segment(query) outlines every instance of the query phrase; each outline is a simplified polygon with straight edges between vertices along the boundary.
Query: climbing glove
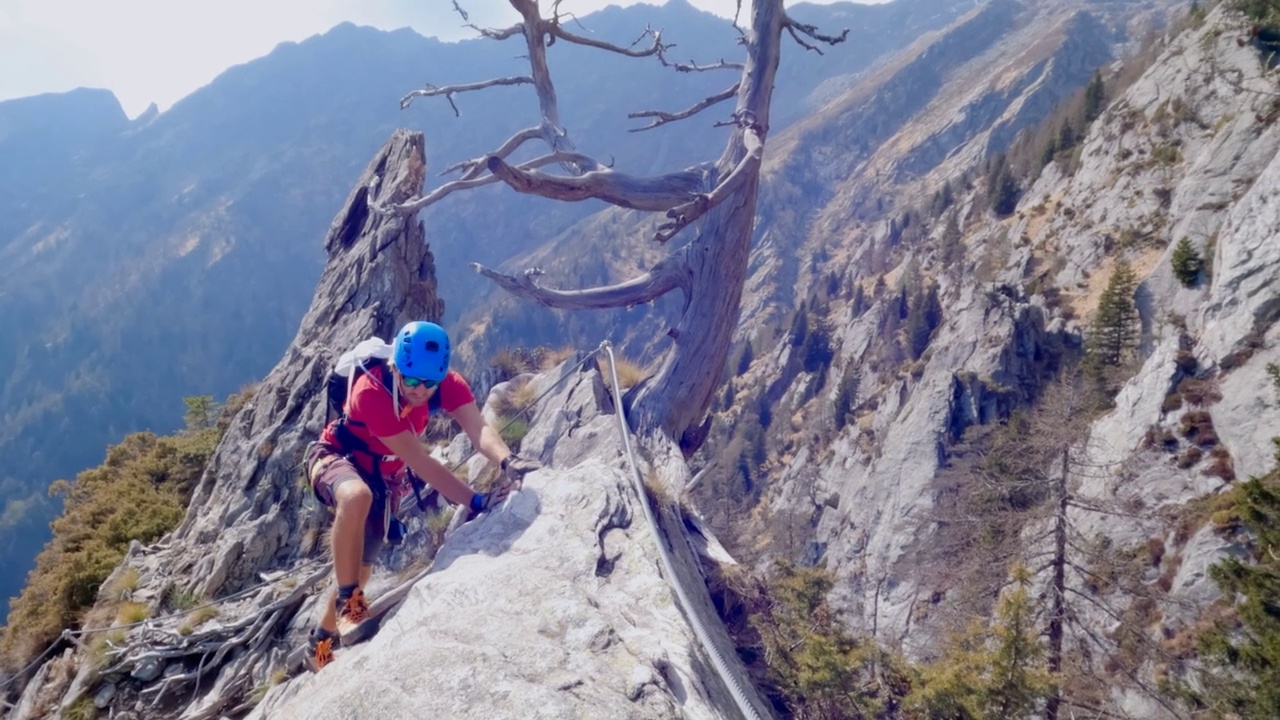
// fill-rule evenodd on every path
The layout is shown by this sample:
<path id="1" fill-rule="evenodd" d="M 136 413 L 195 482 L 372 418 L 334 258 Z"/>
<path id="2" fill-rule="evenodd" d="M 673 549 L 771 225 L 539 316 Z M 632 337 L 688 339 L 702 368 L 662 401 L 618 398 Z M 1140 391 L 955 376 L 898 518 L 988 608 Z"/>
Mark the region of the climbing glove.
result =
<path id="1" fill-rule="evenodd" d="M 510 482 L 500 482 L 496 488 L 488 492 L 478 492 L 473 495 L 469 504 L 469 507 L 473 514 L 478 514 L 486 512 L 494 507 L 499 505 L 506 499 L 510 492 L 511 486 Z"/>
<path id="2" fill-rule="evenodd" d="M 541 464 L 535 460 L 523 458 L 513 453 L 501 462 L 501 468 L 506 479 L 512 483 L 517 490 L 522 484 L 525 474 L 542 468 Z"/>

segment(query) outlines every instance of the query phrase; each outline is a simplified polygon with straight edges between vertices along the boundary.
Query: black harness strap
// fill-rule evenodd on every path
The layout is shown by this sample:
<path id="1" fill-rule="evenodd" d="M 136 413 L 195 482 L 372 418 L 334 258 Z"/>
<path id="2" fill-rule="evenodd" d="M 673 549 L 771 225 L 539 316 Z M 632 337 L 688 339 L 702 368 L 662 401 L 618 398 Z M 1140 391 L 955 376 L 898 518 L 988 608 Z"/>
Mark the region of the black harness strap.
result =
<path id="1" fill-rule="evenodd" d="M 370 489 L 374 497 L 375 505 L 384 502 L 386 498 L 386 482 L 381 471 L 382 455 L 373 451 L 368 444 L 351 430 L 350 425 L 365 426 L 365 424 L 349 418 L 344 409 L 333 427 L 337 447 L 332 449 L 350 462 L 362 479 Z M 364 369 L 365 374 L 370 374 L 376 369 L 380 370 L 378 381 L 389 393 L 389 369 L 384 363 L 367 368 L 358 367 L 354 372 Z M 410 470 L 409 477 L 420 509 L 425 509 L 425 501 L 420 492 L 426 484 Z M 442 409 L 441 393 L 438 388 L 430 398 L 428 404 L 430 414 Z M 370 458 L 368 474 L 355 456 L 358 452 Z M 326 425 L 332 407 L 328 407 L 326 413 Z"/>

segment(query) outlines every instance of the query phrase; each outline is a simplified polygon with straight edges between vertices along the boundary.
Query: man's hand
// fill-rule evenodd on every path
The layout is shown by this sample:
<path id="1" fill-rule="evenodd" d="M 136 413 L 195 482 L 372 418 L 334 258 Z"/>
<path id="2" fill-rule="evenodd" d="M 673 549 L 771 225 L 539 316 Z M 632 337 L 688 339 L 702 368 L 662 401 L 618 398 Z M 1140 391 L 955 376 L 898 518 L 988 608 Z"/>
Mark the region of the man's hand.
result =
<path id="1" fill-rule="evenodd" d="M 502 461 L 501 466 L 504 476 L 510 482 L 518 489 L 522 486 L 524 476 L 530 472 L 541 469 L 541 464 L 535 460 L 523 458 L 516 454 L 512 454 Z"/>
<path id="2" fill-rule="evenodd" d="M 470 510 L 475 514 L 483 513 L 501 504 L 509 495 L 515 484 L 505 477 L 501 477 L 496 481 L 495 485 L 490 491 L 482 493 L 477 491 L 470 501 Z"/>

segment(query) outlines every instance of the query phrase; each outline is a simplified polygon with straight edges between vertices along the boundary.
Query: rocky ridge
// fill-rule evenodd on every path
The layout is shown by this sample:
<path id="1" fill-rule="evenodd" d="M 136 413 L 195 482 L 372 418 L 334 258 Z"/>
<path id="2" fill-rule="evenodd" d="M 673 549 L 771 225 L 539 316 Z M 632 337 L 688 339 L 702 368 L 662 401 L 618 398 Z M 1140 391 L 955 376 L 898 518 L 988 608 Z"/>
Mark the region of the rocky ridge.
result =
<path id="1" fill-rule="evenodd" d="M 689 482 L 689 471 L 678 449 L 654 440 L 641 449 L 636 472 L 624 451 L 617 415 L 591 355 L 579 355 L 530 380 L 543 401 L 536 406 L 521 451 L 546 463 L 503 507 L 478 518 L 456 513 L 441 542 L 424 517 L 414 517 L 410 542 L 383 554 L 369 588 L 372 598 L 410 577 L 422 578 L 367 645 L 341 650 L 338 662 L 318 674 L 289 680 L 287 654 L 303 642 L 328 591 L 321 512 L 309 512 L 298 463 L 307 442 L 320 432 L 324 416 L 322 382 L 339 351 L 371 335 L 387 337 L 409 318 L 438 318 L 444 308 L 435 291 L 435 266 L 420 221 L 378 214 L 372 207 L 402 201 L 421 190 L 425 167 L 422 134 L 400 131 L 372 160 L 329 229 L 325 244 L 330 260 L 294 342 L 233 421 L 201 480 L 182 524 L 155 547 L 133 546 L 98 600 L 109 608 L 124 599 L 154 608 L 152 618 L 93 635 L 40 666 L 6 718 L 74 717 L 93 708 L 119 718 L 320 717 L 420 717 L 424 709 L 455 717 L 726 717 L 741 703 L 768 718 L 709 602 L 696 547 L 715 546 L 706 536 L 692 541 L 674 504 L 659 502 L 651 525 L 642 518 L 649 493 L 632 485 L 633 477 L 659 477 L 677 487 Z M 436 452 L 475 478 L 490 470 L 461 439 Z M 137 577 L 123 599 L 111 594 L 125 572 Z M 670 582 L 682 582 L 688 602 L 676 603 Z M 178 606 L 182 596 L 202 599 L 198 608 Z M 701 638 L 689 624 L 695 617 L 708 632 Z M 716 657 L 727 675 L 710 670 Z"/>

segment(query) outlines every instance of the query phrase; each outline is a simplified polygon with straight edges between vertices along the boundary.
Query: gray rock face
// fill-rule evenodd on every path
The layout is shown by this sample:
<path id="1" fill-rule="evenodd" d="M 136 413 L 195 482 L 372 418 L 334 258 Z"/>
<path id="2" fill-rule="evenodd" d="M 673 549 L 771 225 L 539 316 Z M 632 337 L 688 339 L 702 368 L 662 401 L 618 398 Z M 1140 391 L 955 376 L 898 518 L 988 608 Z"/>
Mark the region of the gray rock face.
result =
<path id="1" fill-rule="evenodd" d="M 315 675 L 306 675 L 270 693 L 251 717 L 516 718 L 715 718 L 735 716 L 732 703 L 713 675 L 659 568 L 658 542 L 637 504 L 615 416 L 599 414 L 600 379 L 596 372 L 575 372 L 570 360 L 559 373 L 536 378 L 542 391 L 564 381 L 540 406 L 521 452 L 544 459 L 548 467 L 527 477 L 524 488 L 499 509 L 459 527 L 441 548 L 431 569 L 375 637 L 359 646 L 339 651 L 336 663 Z M 684 579 L 701 585 L 697 572 Z"/>
<path id="2" fill-rule="evenodd" d="M 305 445 L 317 437 L 325 420 L 324 380 L 337 355 L 369 336 L 390 337 L 409 319 L 439 319 L 444 307 L 435 294 L 434 265 L 419 221 L 371 213 L 369 203 L 399 203 L 421 190 L 425 169 L 422 134 L 398 131 L 373 160 L 333 222 L 324 245 L 331 258 L 317 288 L 314 302 L 286 353 L 233 422 L 194 493 L 187 516 L 150 563 L 196 582 L 192 590 L 201 596 L 218 597 L 258 581 L 258 573 L 283 566 L 296 557 L 304 529 L 299 508 L 310 492 L 300 480 L 299 464 Z"/>
<path id="3" fill-rule="evenodd" d="M 846 367 L 867 368 L 883 342 L 883 307 L 876 305 L 856 319 L 833 300 L 833 338 L 840 349 L 827 377 L 823 401 L 785 409 L 803 421 L 770 432 L 770 441 L 788 448 L 767 494 L 777 511 L 815 518 L 812 546 L 794 552 L 801 559 L 821 558 L 841 575 L 835 586 L 856 632 L 877 631 L 880 641 L 910 649 L 928 646 L 930 629 L 914 611 L 937 589 L 920 559 L 946 509 L 937 507 L 937 479 L 950 444 L 968 425 L 993 423 L 1033 397 L 1053 361 L 1082 350 L 1083 335 L 1117 256 L 1126 256 L 1138 274 L 1143 339 L 1136 369 L 1115 398 L 1115 408 L 1093 424 L 1076 457 L 1099 468 L 1082 473 L 1072 490 L 1093 501 L 1136 509 L 1133 517 L 1078 512 L 1071 521 L 1085 537 L 1103 536 L 1120 549 L 1168 538 L 1167 556 L 1182 562 L 1172 593 L 1194 605 L 1218 597 L 1203 570 L 1230 545 L 1196 535 L 1195 546 L 1179 547 L 1164 519 L 1190 501 L 1227 488 L 1223 462 L 1241 479 L 1274 466 L 1271 436 L 1280 434 L 1280 394 L 1275 393 L 1265 367 L 1280 360 L 1280 242 L 1280 170 L 1277 165 L 1280 130 L 1263 119 L 1269 97 L 1250 91 L 1258 83 L 1256 52 L 1237 46 L 1219 10 L 1203 26 L 1168 41 L 1150 70 L 1112 104 L 1082 142 L 1079 166 L 1071 173 L 1052 163 L 1029 189 L 1012 217 L 996 220 L 957 197 L 967 255 L 963 271 L 940 266 L 933 247 L 908 248 L 885 274 L 890 296 L 911 262 L 940 285 L 945 315 L 923 359 L 893 373 L 860 372 L 859 416 L 827 444 L 787 443 L 787 436 L 831 434 L 827 406 Z M 1206 409 L 1229 457 L 1187 462 L 1183 415 Z M 1211 256 L 1211 281 L 1187 289 L 1172 276 L 1170 254 L 1182 236 Z M 1219 390 L 1223 399 L 1167 409 L 1189 371 Z M 849 272 L 873 272 L 887 229 L 863 229 Z M 758 250 L 761 267 L 782 267 L 782 236 L 766 234 Z M 834 201 L 820 219 L 823 243 L 845 223 L 837 214 L 858 206 Z M 769 398 L 806 398 L 804 374 L 769 392 Z M 765 355 L 763 375 L 784 376 L 788 349 Z M 1185 627 L 1171 603 L 1159 633 Z M 1150 438 L 1168 435 L 1175 449 L 1152 448 Z M 1134 698 L 1117 698 L 1118 707 L 1147 707 Z M 836 191 L 854 200 L 856 179 Z M 1052 303 L 1030 285 L 1055 290 Z M 1198 368 L 1186 370 L 1187 352 L 1199 359 Z M 750 329 L 763 313 L 743 320 Z M 961 151 L 941 165 L 964 160 Z"/>
<path id="4" fill-rule="evenodd" d="M 1054 355 L 1068 339 L 1046 331 L 1042 309 L 1021 299 L 967 286 L 954 304 L 952 318 L 938 330 L 931 356 L 919 378 L 902 379 L 886 391 L 869 428 L 876 450 L 868 455 L 858 449 L 867 431 L 851 426 L 834 441 L 830 461 L 818 465 L 820 498 L 838 492 L 839 508 L 822 510 L 815 540 L 826 549 L 824 557 L 830 567 L 851 581 L 837 586 L 859 632 L 877 627 L 895 641 L 903 639 L 911 626 L 911 612 L 922 591 L 917 584 L 916 549 L 932 535 L 935 492 L 934 479 L 945 456 L 945 446 L 968 426 L 1003 416 L 1013 399 L 1006 388 L 1032 389 L 1041 382 L 1043 358 Z M 789 469 L 797 477 L 807 471 L 799 455 Z M 855 355 L 850 362 L 865 361 Z"/>
<path id="5" fill-rule="evenodd" d="M 629 464 L 623 462 L 619 425 L 594 364 L 579 355 L 554 372 L 529 378 L 536 396 L 551 391 L 535 408 L 520 452 L 548 464 L 501 508 L 452 530 L 430 570 L 373 640 L 343 651 L 334 667 L 282 684 L 257 709 L 258 717 L 548 717 L 717 718 L 736 715 L 739 698 L 728 687 L 746 687 L 760 717 L 770 714 L 751 688 L 710 602 L 692 544 L 684 540 L 682 521 L 669 510 L 658 510 L 659 525 L 643 522 Z M 392 137 L 362 177 L 325 240 L 331 260 L 295 341 L 233 421 L 200 482 L 182 525 L 156 547 L 132 546 L 123 565 L 139 571 L 134 599 L 165 597 L 173 586 L 219 601 L 217 619 L 181 628 L 186 612 L 156 618 L 127 638 L 105 672 L 80 656 L 77 675 L 61 698 L 63 711 L 86 697 L 118 716 L 133 708 L 149 717 L 205 720 L 248 712 L 254 694 L 278 683 L 285 656 L 314 623 L 328 588 L 328 565 L 311 562 L 321 515 L 302 510 L 310 492 L 300 480 L 299 455 L 320 430 L 325 415 L 323 382 L 338 353 L 371 335 L 387 338 L 410 318 L 438 318 L 443 307 L 435 295 L 433 264 L 418 221 L 379 215 L 369 206 L 403 201 L 422 188 L 422 135 L 402 132 Z M 664 459 L 660 474 L 681 487 L 689 475 L 678 451 L 658 442 L 645 456 Z M 400 582 L 381 564 L 367 590 L 374 597 Z M 460 463 L 471 449 L 457 441 L 441 454 Z M 724 657 L 732 682 L 707 669 Z M 687 618 L 698 618 L 708 632 L 694 632 Z M 407 554 L 424 545 L 414 542 L 395 552 Z M 682 582 L 679 604 L 669 582 Z M 660 469 L 645 465 L 645 477 Z"/>

